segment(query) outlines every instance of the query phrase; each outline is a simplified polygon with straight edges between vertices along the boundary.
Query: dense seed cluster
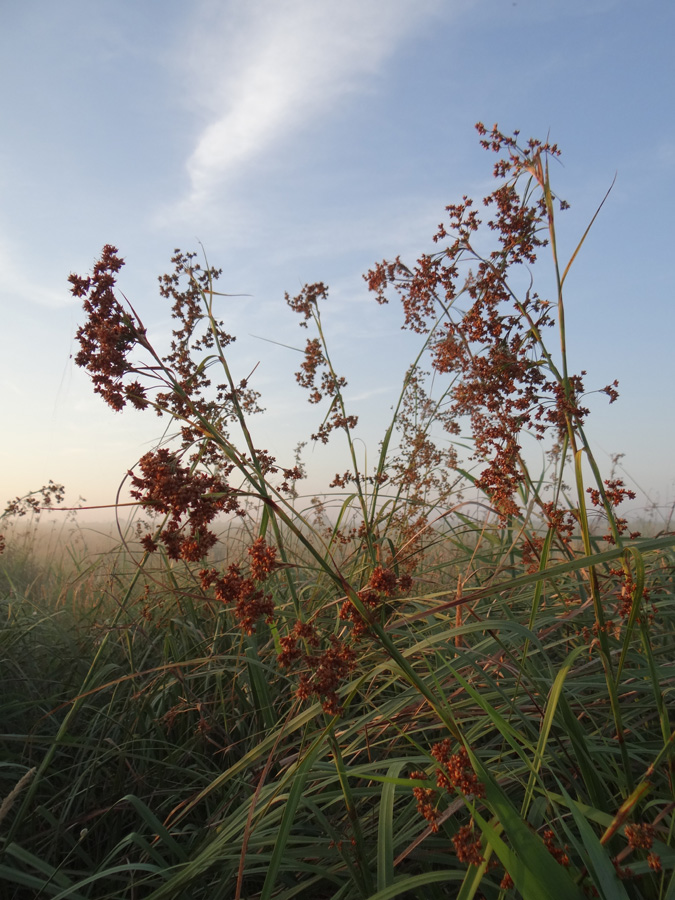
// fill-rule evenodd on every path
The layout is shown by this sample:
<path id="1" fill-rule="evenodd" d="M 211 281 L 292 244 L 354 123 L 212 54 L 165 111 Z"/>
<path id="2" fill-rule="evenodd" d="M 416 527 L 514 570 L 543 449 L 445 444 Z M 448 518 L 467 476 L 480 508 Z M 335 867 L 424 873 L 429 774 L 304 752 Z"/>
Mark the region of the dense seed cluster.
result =
<path id="1" fill-rule="evenodd" d="M 589 411 L 579 401 L 584 389 L 582 374 L 560 377 L 543 345 L 542 332 L 554 324 L 553 304 L 529 290 L 521 298 L 516 296 L 509 281 L 513 269 L 536 263 L 538 249 L 546 245 L 550 214 L 545 187 L 545 160 L 559 157 L 557 145 L 530 140 L 521 149 L 515 136 L 506 136 L 495 126 L 490 132 L 481 124 L 477 125 L 483 147 L 505 155 L 495 164 L 494 177 L 508 180 L 484 198 L 483 205 L 493 213 L 486 224 L 497 239 L 497 248 L 486 254 L 478 251 L 476 241 L 482 223 L 471 199 L 465 196 L 460 203 L 447 206 L 448 224 L 440 224 L 433 241 L 447 244 L 443 250 L 421 256 L 411 270 L 398 258 L 377 264 L 364 278 L 380 304 L 388 302 L 388 288 L 393 288 L 402 300 L 404 327 L 428 336 L 434 371 L 455 377 L 449 392 L 446 431 L 456 433 L 458 420 L 468 417 L 474 442 L 474 458 L 486 464 L 476 483 L 490 498 L 503 520 L 519 511 L 514 497 L 525 476 L 520 463 L 521 437 L 526 429 L 541 439 L 549 429 L 560 436 L 582 422 Z M 463 313 L 454 313 L 459 298 L 468 298 L 469 306 Z M 617 397 L 616 382 L 604 389 L 612 401 Z M 464 264 L 470 262 L 476 266 L 461 278 Z M 524 175 L 529 185 L 521 192 L 519 182 Z M 532 182 L 541 189 L 537 196 L 530 186 Z"/>
<path id="2" fill-rule="evenodd" d="M 257 538 L 248 549 L 249 561 L 249 576 L 243 575 L 241 565 L 230 563 L 225 572 L 220 572 L 213 567 L 201 570 L 199 575 L 203 591 L 213 588 L 216 600 L 233 607 L 234 616 L 243 632 L 250 635 L 254 632 L 258 620 L 263 619 L 270 623 L 275 610 L 275 606 L 272 595 L 263 591 L 261 585 L 275 569 L 277 564 L 275 548 L 268 546 L 263 538 Z"/>
<path id="3" fill-rule="evenodd" d="M 327 641 L 322 641 L 318 629 L 311 623 L 297 621 L 291 633 L 280 639 L 281 652 L 278 656 L 278 661 L 282 668 L 289 668 L 298 661 L 305 668 L 300 673 L 296 695 L 301 700 L 320 699 L 325 713 L 332 715 L 340 715 L 344 710 L 337 692 L 348 676 L 356 668 L 357 658 L 355 651 L 350 645 L 334 635 L 328 635 Z"/>
<path id="4" fill-rule="evenodd" d="M 207 527 L 220 512 L 243 513 L 237 493 L 221 478 L 180 465 L 177 455 L 166 448 L 144 454 L 139 463 L 141 475 L 129 472 L 133 488 L 129 493 L 147 509 L 170 517 L 162 531 L 161 538 L 171 559 L 183 559 L 187 561 L 198 561 L 204 558 L 217 541 L 216 534 Z M 146 534 L 142 541 L 146 550 L 152 552 L 158 548 L 156 542 L 150 534 Z"/>
<path id="5" fill-rule="evenodd" d="M 448 738 L 432 746 L 431 754 L 439 764 L 436 777 L 438 787 L 449 792 L 458 791 L 464 795 L 480 798 L 485 796 L 485 789 L 473 770 L 466 747 L 462 746 L 457 753 L 451 753 L 452 743 Z"/>
<path id="6" fill-rule="evenodd" d="M 124 260 L 119 257 L 117 248 L 108 244 L 103 247 L 100 259 L 94 265 L 92 275 L 86 278 L 70 274 L 71 292 L 75 297 L 82 298 L 87 318 L 86 324 L 78 329 L 76 335 L 81 348 L 75 358 L 76 364 L 88 371 L 96 392 L 116 411 L 122 410 L 128 401 L 140 410 L 148 407 L 145 390 L 137 379 L 124 384 L 123 380 L 126 375 L 137 371 L 128 357 L 137 344 L 146 345 L 145 328 L 131 309 L 126 310 L 117 299 L 114 292 L 117 274 L 124 265 Z"/>

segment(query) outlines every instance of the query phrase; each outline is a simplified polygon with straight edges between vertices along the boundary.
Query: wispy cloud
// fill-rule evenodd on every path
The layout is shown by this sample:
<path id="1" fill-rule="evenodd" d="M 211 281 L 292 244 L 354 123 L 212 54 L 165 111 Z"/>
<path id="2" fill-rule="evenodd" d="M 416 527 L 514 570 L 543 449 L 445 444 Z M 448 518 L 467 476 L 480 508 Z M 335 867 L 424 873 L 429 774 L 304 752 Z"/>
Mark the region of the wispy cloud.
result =
<path id="1" fill-rule="evenodd" d="M 288 136 L 314 118 L 326 115 L 349 93 L 372 89 L 372 78 L 381 71 L 387 58 L 424 26 L 428 27 L 436 15 L 446 15 L 453 6 L 438 0 L 345 0 L 335 4 L 314 0 L 250 0 L 245 5 L 204 2 L 191 41 L 187 61 L 195 103 L 202 107 L 204 124 L 187 163 L 190 188 L 188 206 L 203 206 L 211 191 L 242 170 L 242 166 L 269 153 Z"/>
<path id="2" fill-rule="evenodd" d="M 25 259 L 25 252 L 23 248 L 0 233 L 0 294 L 8 304 L 27 304 L 50 308 L 57 308 L 69 305 L 72 300 L 61 272 L 57 272 L 56 278 L 50 278 L 51 273 L 45 271 L 44 261 L 39 270 L 41 278 L 37 280 L 34 273 L 38 270 L 34 260 Z M 60 288 L 46 287 L 47 284 L 64 285 Z"/>

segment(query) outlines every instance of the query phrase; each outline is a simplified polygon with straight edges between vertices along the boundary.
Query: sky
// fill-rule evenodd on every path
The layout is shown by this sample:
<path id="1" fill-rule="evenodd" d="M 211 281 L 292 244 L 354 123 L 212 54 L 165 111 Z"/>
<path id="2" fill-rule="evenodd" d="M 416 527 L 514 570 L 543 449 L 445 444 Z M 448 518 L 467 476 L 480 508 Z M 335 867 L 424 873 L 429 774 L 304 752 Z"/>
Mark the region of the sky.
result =
<path id="1" fill-rule="evenodd" d="M 605 395 L 592 394 L 587 431 L 606 474 L 616 453 L 628 484 L 640 489 L 639 504 L 666 507 L 675 499 L 674 300 L 672 267 L 675 143 L 672 91 L 675 80 L 675 5 L 667 0 L 333 0 L 147 0 L 60 0 L 3 0 L 0 36 L 0 378 L 3 428 L 0 503 L 53 480 L 66 486 L 68 502 L 110 504 L 126 472 L 163 434 L 163 423 L 150 412 L 114 412 L 93 393 L 87 374 L 74 365 L 75 333 L 85 318 L 66 281 L 69 273 L 87 274 L 107 242 L 115 245 L 126 262 L 118 283 L 161 346 L 171 331 L 169 308 L 157 292 L 157 276 L 169 270 L 174 248 L 203 250 L 222 274 L 222 317 L 238 342 L 232 347 L 232 368 L 260 392 L 267 413 L 251 423 L 256 441 L 290 466 L 294 447 L 318 427 L 321 411 L 309 406 L 294 377 L 306 338 L 283 296 L 321 280 L 331 289 L 323 316 L 336 368 L 347 377 L 349 409 L 360 417 L 359 448 L 372 463 L 407 366 L 418 352 L 416 336 L 402 330 L 397 306 L 378 307 L 361 277 L 375 262 L 398 255 L 409 264 L 426 251 L 448 204 L 492 191 L 492 156 L 479 147 L 475 122 L 557 142 L 563 155 L 553 170 L 554 189 L 572 205 L 558 224 L 563 252 L 571 253 L 616 175 L 616 182 L 567 280 L 566 317 L 572 371 L 585 369 L 587 390 L 619 379 L 620 400 L 609 407 Z M 349 466 L 344 446 L 337 438 L 328 447 L 307 445 L 304 454 L 310 495 Z"/>

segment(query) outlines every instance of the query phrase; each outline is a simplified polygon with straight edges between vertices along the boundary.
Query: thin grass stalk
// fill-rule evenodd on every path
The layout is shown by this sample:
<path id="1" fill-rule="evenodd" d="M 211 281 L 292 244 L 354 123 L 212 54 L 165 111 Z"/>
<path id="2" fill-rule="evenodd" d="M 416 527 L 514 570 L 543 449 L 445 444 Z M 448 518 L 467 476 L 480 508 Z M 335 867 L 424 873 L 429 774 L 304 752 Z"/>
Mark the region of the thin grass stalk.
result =
<path id="1" fill-rule="evenodd" d="M 595 567 L 591 566 L 588 570 L 600 646 L 600 656 L 602 661 L 616 732 L 616 738 L 619 744 L 623 765 L 627 780 L 627 789 L 629 793 L 633 790 L 634 783 L 625 740 L 621 709 L 617 693 L 617 684 L 613 671 L 606 624 L 599 589 Z M 590 532 L 586 510 L 581 467 L 581 451 L 577 451 L 575 462 L 575 468 L 578 490 L 579 511 L 581 528 L 586 554 L 590 555 L 591 547 Z"/>
<path id="2" fill-rule="evenodd" d="M 327 735 L 340 785 L 345 802 L 345 807 L 349 822 L 353 831 L 354 843 L 354 848 L 357 855 L 357 865 L 360 877 L 360 887 L 364 898 L 371 896 L 374 890 L 374 886 L 369 866 L 364 838 L 355 803 L 339 744 L 335 737 L 334 722 L 329 722 Z"/>

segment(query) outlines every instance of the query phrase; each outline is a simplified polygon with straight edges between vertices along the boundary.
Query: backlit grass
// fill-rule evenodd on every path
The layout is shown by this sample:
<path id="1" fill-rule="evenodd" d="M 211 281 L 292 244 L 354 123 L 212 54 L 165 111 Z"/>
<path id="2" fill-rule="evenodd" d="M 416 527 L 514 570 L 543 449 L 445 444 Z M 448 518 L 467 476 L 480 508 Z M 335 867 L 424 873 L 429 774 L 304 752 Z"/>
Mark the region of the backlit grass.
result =
<path id="1" fill-rule="evenodd" d="M 2 684 L 0 879 L 4 896 L 58 898 L 378 898 L 675 898 L 672 698 L 675 535 L 634 533 L 618 509 L 631 493 L 614 473 L 601 473 L 586 433 L 583 375 L 567 371 L 564 288 L 570 262 L 557 257 L 557 206 L 547 167 L 558 148 L 534 141 L 526 143 L 478 127 L 485 148 L 501 154 L 484 227 L 469 200 L 451 207 L 431 252 L 409 268 L 401 259 L 378 264 L 365 278 L 380 303 L 399 295 L 411 341 L 411 363 L 373 467 L 360 468 L 347 385 L 333 366 L 320 314 L 328 288 L 315 283 L 287 302 L 308 332 L 298 380 L 319 412 L 314 441 L 344 441 L 346 460 L 325 498 L 304 499 L 302 457 L 281 463 L 251 437 L 259 396 L 228 364 L 229 335 L 218 315 L 217 271 L 178 251 L 160 292 L 173 303 L 174 340 L 167 356 L 156 351 L 137 310 L 114 293 L 123 261 L 108 244 L 90 276 L 70 276 L 86 312 L 77 359 L 109 406 L 155 410 L 174 425 L 174 438 L 145 455 L 132 475 L 132 494 L 148 521 L 105 552 L 38 559 L 32 544 L 7 536 L 0 583 Z M 512 287 L 549 252 L 558 294 L 548 300 Z M 521 448 L 527 434 L 542 440 L 551 468 L 535 477 Z M 60 499 L 54 484 L 7 507 L 6 519 Z M 615 382 L 602 389 L 612 403 L 618 396 Z"/>

